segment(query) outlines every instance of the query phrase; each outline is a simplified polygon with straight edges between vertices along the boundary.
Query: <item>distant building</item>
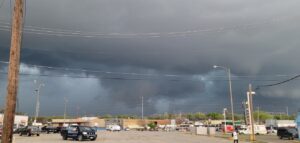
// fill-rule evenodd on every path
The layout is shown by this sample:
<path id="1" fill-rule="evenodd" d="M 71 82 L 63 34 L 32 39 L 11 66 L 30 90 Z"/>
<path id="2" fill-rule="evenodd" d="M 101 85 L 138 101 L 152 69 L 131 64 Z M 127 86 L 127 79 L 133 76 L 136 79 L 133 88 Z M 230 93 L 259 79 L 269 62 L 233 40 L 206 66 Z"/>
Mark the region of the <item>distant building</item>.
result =
<path id="1" fill-rule="evenodd" d="M 101 119 L 97 117 L 81 117 L 83 118 L 78 118 L 84 121 L 88 122 L 88 124 L 86 125 L 90 126 L 104 128 L 105 126 L 105 119 Z"/>
<path id="2" fill-rule="evenodd" d="M 145 120 L 139 119 L 120 119 L 116 118 L 108 119 L 101 119 L 97 117 L 80 117 L 82 118 L 72 119 L 52 119 L 51 125 L 56 126 L 70 125 L 74 124 L 81 125 L 96 127 L 104 128 L 108 126 L 109 125 L 117 125 L 121 126 L 122 129 L 127 128 L 133 129 L 137 129 L 144 128 L 147 124 L 152 123 L 163 126 L 165 125 L 169 125 L 171 124 L 171 120 L 153 120 L 143 119 Z"/>
<path id="3" fill-rule="evenodd" d="M 80 118 L 78 119 L 52 119 L 51 125 L 52 124 L 53 126 L 57 126 L 72 125 L 74 124 L 79 125 L 88 125 L 89 122 L 81 119 Z"/>
<path id="4" fill-rule="evenodd" d="M 171 120 L 153 120 L 143 119 L 145 120 L 139 119 L 120 119 L 120 124 L 119 124 L 122 128 L 126 128 L 135 129 L 144 128 L 147 124 L 151 123 L 155 123 L 154 124 L 162 126 L 169 125 L 171 124 Z"/>
<path id="5" fill-rule="evenodd" d="M 29 117 L 25 115 L 15 115 L 15 119 L 14 124 L 16 127 L 25 126 L 29 125 L 28 124 L 28 121 Z M 0 125 L 3 125 L 4 114 L 0 114 Z"/>
<path id="6" fill-rule="evenodd" d="M 64 124 L 67 125 L 75 125 L 73 124 L 80 125 L 96 127 L 100 127 L 104 128 L 105 126 L 105 121 L 104 119 L 100 119 L 97 117 L 80 117 L 82 118 L 72 119 L 52 119 L 51 125 L 52 124 L 54 126 L 63 126 Z"/>
<path id="7" fill-rule="evenodd" d="M 280 128 L 281 127 L 296 127 L 296 122 L 293 120 L 281 120 L 270 119 L 266 120 L 266 124 L 265 122 L 266 127 Z"/>

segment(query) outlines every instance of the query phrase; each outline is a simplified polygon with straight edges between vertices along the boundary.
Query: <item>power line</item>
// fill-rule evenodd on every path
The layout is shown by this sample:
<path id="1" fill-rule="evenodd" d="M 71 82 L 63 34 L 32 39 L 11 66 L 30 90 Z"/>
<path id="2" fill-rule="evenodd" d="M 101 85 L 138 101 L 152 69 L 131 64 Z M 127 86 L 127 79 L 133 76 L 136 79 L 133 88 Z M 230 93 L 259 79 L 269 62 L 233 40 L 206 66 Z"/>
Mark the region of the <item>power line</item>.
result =
<path id="1" fill-rule="evenodd" d="M 181 31 L 175 31 L 162 33 L 160 32 L 138 33 L 106 33 L 88 32 L 68 30 L 56 29 L 52 28 L 48 28 L 33 26 L 25 26 L 24 31 L 24 33 L 30 34 L 43 35 L 49 36 L 68 37 L 72 37 L 93 38 L 150 38 L 171 37 L 178 37 L 204 33 L 218 32 L 222 32 L 230 30 L 246 29 L 251 28 L 255 28 L 254 26 L 266 24 L 273 22 L 276 19 L 272 19 L 270 20 L 266 20 L 262 22 L 253 23 L 249 24 L 238 25 L 227 27 L 221 27 L 202 29 L 191 30 Z M 2 22 L 0 26 L 0 30 L 5 31 L 7 31 L 9 27 L 9 23 Z"/>
<path id="2" fill-rule="evenodd" d="M 98 77 L 94 76 L 83 76 L 67 75 L 57 75 L 41 74 L 34 74 L 24 73 L 20 73 L 20 75 L 27 76 L 33 76 L 50 77 L 58 77 L 65 78 L 63 77 L 76 78 L 93 79 L 99 79 L 116 80 L 130 80 L 134 81 L 149 80 L 164 80 L 177 82 L 184 81 L 199 82 L 199 80 L 195 80 L 181 79 L 158 79 L 142 78 L 133 78 L 117 77 L 110 77 L 96 76 Z M 4 72 L 0 71 L 0 74 L 5 74 L 6 76 L 7 72 Z"/>
<path id="3" fill-rule="evenodd" d="M 183 77 L 188 78 L 186 77 L 197 79 L 197 81 L 202 80 L 207 80 L 200 77 L 195 77 L 195 75 L 187 75 L 169 74 L 149 74 L 145 73 L 127 72 L 121 72 L 109 71 L 90 69 L 81 68 L 63 67 L 46 66 L 42 65 L 26 64 L 24 65 L 29 66 L 36 68 L 43 68 L 51 70 L 66 71 L 71 72 L 69 71 L 74 71 L 86 73 L 100 73 L 110 75 L 122 75 L 137 76 L 156 77 Z M 277 77 L 289 77 L 293 75 L 285 75 L 281 74 L 279 75 L 236 75 L 232 77 L 237 78 L 257 78 L 268 77 L 272 78 Z M 220 76 L 214 75 L 216 76 L 209 76 L 209 78 L 226 78 L 226 76 Z M 259 80 L 255 80 L 258 81 L 277 81 L 279 80 L 269 79 L 263 79 Z M 226 79 L 227 80 L 219 79 L 209 79 L 215 81 L 221 80 L 219 81 L 229 81 Z M 0 59 L 0 63 L 6 64 L 10 64 L 9 63 L 8 61 L 1 61 Z"/>
<path id="4" fill-rule="evenodd" d="M 163 76 L 161 75 L 151 74 L 144 74 L 132 72 L 115 72 L 109 71 L 95 70 L 89 69 L 77 68 L 61 67 L 46 66 L 40 65 L 27 64 L 25 65 L 35 67 L 42 68 L 46 68 L 52 70 L 56 70 L 71 71 L 88 72 L 94 73 L 98 73 L 113 74 L 129 75 L 140 76 Z M 176 77 L 181 75 L 168 74 L 164 74 L 162 75 L 168 77 Z M 0 61 L 0 63 L 10 64 L 8 63 L 10 62 L 4 61 Z"/>
<path id="5" fill-rule="evenodd" d="M 25 76 L 32 76 L 49 77 L 66 78 L 75 78 L 90 79 L 94 79 L 111 80 L 119 80 L 136 81 L 143 81 L 147 80 L 150 81 L 159 80 L 163 81 L 180 82 L 194 82 L 209 81 L 213 81 L 225 82 L 229 81 L 225 79 L 224 80 L 212 79 L 203 79 L 205 80 L 197 79 L 175 79 L 151 78 L 137 78 L 119 77 L 114 77 L 96 76 L 85 76 L 67 75 L 59 75 L 41 74 L 36 74 L 24 73 L 20 73 L 20 75 Z M 257 82 L 275 81 L 277 80 L 251 80 Z M 240 79 L 238 80 L 233 80 L 231 81 L 240 82 L 244 82 L 245 80 Z M 0 74 L 7 74 L 7 72 L 4 72 L 0 71 Z"/>
<path id="6" fill-rule="evenodd" d="M 72 37 L 93 38 L 150 38 L 171 37 L 178 37 L 187 36 L 195 34 L 205 33 L 218 32 L 224 32 L 230 30 L 246 29 L 251 28 L 257 28 L 254 26 L 268 24 L 274 22 L 274 21 L 278 22 L 280 20 L 285 22 L 287 18 L 291 18 L 289 17 L 282 17 L 280 18 L 271 18 L 264 20 L 260 22 L 255 22 L 248 24 L 244 24 L 225 27 L 224 26 L 220 27 L 211 28 L 203 29 L 192 29 L 184 31 L 180 31 L 162 32 L 158 32 L 136 33 L 116 33 L 118 32 L 110 33 L 89 32 L 77 30 L 69 30 L 63 29 L 51 28 L 36 26 L 28 25 L 30 26 L 25 26 L 24 31 L 25 33 L 32 34 L 51 36 L 66 37 Z M 0 27 L 2 31 L 7 31 L 7 25 L 10 25 L 10 23 L 4 22 L 0 22 L 1 25 L 2 23 L 2 28 Z"/>
<path id="7" fill-rule="evenodd" d="M 300 75 L 297 75 L 291 78 L 277 83 L 264 85 L 260 85 L 256 87 L 256 90 L 258 90 L 263 87 L 269 87 L 283 84 L 296 79 L 300 77 Z"/>

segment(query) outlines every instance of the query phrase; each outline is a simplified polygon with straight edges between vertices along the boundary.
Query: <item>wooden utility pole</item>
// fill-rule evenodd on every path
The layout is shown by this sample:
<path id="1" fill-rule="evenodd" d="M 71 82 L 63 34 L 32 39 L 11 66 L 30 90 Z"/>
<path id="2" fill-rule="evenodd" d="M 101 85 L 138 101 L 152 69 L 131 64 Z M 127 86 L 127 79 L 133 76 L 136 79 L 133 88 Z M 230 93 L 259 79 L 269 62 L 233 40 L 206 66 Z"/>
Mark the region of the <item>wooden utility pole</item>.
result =
<path id="1" fill-rule="evenodd" d="M 5 111 L 4 115 L 3 128 L 2 139 L 2 143 L 12 143 L 13 129 L 15 113 L 18 85 L 19 68 L 21 43 L 23 20 L 23 0 L 15 0 L 14 10 L 13 14 L 12 23 L 11 44 L 10 51 L 10 55 L 8 73 L 8 78 L 7 93 Z"/>

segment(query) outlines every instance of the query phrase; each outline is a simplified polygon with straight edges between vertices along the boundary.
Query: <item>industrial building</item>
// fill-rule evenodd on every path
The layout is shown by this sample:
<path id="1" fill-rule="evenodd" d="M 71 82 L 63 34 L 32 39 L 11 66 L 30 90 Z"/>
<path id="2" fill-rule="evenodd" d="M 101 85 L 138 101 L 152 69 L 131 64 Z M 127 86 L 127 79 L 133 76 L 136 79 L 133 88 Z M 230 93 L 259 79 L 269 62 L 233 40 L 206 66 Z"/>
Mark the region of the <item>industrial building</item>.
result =
<path id="1" fill-rule="evenodd" d="M 14 125 L 17 127 L 23 126 L 27 126 L 28 125 L 28 121 L 29 117 L 25 115 L 15 115 Z M 3 125 L 4 114 L 0 114 L 0 125 Z"/>
<path id="2" fill-rule="evenodd" d="M 97 117 L 80 117 L 82 118 L 72 119 L 53 119 L 51 123 L 52 123 L 53 126 L 63 126 L 64 124 L 68 125 L 75 124 L 81 125 L 92 126 L 103 128 L 104 128 L 108 125 L 120 125 L 122 129 L 123 128 L 135 129 L 144 128 L 147 124 L 152 123 L 154 123 L 158 125 L 166 125 L 171 124 L 171 120 L 151 120 L 143 119 L 145 120 L 139 119 L 119 119 L 115 118 L 109 119 L 101 119 Z"/>

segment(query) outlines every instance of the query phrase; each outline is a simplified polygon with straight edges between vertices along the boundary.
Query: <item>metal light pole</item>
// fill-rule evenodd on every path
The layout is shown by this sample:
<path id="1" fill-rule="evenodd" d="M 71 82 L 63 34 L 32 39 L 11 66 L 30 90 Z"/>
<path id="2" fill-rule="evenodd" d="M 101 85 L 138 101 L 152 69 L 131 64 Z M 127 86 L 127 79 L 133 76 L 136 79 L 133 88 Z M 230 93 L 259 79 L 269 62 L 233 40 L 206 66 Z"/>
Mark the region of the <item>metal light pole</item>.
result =
<path id="1" fill-rule="evenodd" d="M 144 120 L 144 97 L 143 96 L 141 97 L 142 101 L 142 120 Z"/>
<path id="2" fill-rule="evenodd" d="M 39 116 L 40 102 L 40 88 L 45 85 L 43 83 L 39 83 L 39 84 L 36 90 L 35 90 L 37 98 L 36 101 L 36 110 L 35 115 L 34 124 L 36 124 L 38 116 Z M 34 80 L 34 83 L 37 84 L 37 80 Z"/>
<path id="3" fill-rule="evenodd" d="M 221 68 L 225 70 L 228 74 L 229 86 L 229 90 L 230 100 L 231 106 L 232 122 L 234 128 L 235 126 L 234 111 L 233 106 L 233 100 L 232 89 L 231 76 L 231 72 L 230 68 L 225 67 L 221 66 L 214 65 L 213 67 L 216 68 Z"/>
<path id="4" fill-rule="evenodd" d="M 80 106 L 77 106 L 77 118 L 79 118 L 79 113 L 80 115 L 79 111 L 80 113 Z"/>
<path id="5" fill-rule="evenodd" d="M 225 108 L 223 109 L 224 121 L 224 133 L 226 134 L 227 131 L 225 130 L 227 129 L 226 126 L 227 126 L 226 119 L 226 114 L 227 108 Z"/>
<path id="6" fill-rule="evenodd" d="M 67 103 L 68 101 L 66 97 L 64 97 L 64 105 L 65 103 L 64 110 L 64 124 L 63 127 L 65 124 L 66 117 Z"/>

